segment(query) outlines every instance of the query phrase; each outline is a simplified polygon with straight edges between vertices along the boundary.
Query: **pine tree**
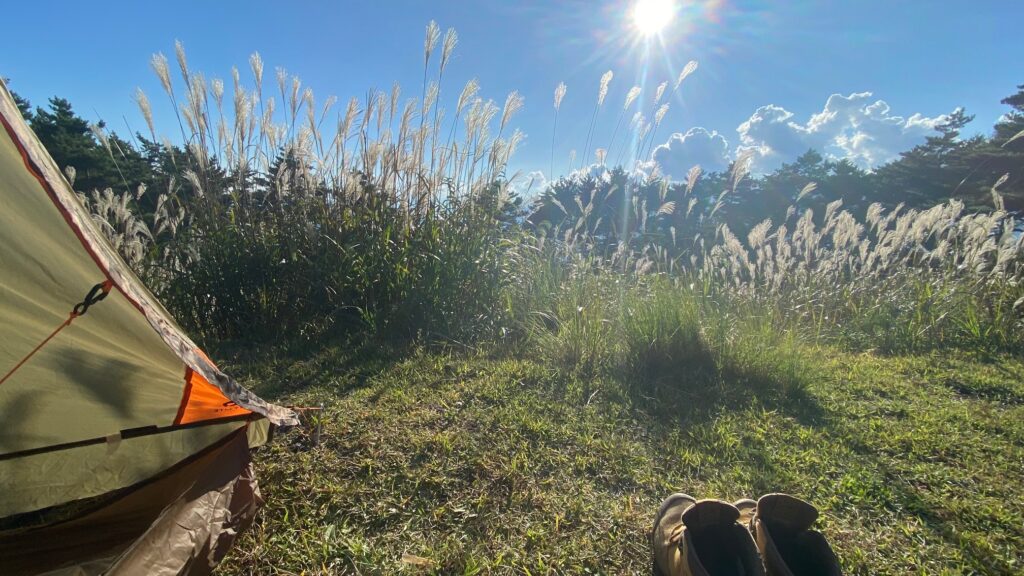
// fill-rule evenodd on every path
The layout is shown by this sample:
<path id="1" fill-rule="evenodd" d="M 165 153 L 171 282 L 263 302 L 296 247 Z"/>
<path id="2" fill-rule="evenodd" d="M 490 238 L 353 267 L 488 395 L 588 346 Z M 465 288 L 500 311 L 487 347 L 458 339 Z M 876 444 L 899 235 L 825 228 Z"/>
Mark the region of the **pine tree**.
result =
<path id="1" fill-rule="evenodd" d="M 116 167 L 103 145 L 98 142 L 86 120 L 76 115 L 69 100 L 57 97 L 49 99 L 49 110 L 37 107 L 30 124 L 35 133 L 62 170 L 70 166 L 74 168 L 75 176 L 74 186 L 76 190 L 88 192 L 109 187 L 118 189 L 122 188 Z"/>
<path id="2" fill-rule="evenodd" d="M 992 138 L 971 156 L 970 161 L 976 166 L 975 172 L 966 184 L 976 190 L 982 202 L 989 202 L 991 187 L 1006 174 L 1007 178 L 999 187 L 999 192 L 1003 197 L 1007 209 L 1013 211 L 1024 211 L 1024 137 L 1012 139 L 1024 130 L 1024 85 L 1020 85 L 1016 94 L 1003 99 L 1001 103 L 1010 106 L 1011 110 L 995 125 Z"/>
<path id="3" fill-rule="evenodd" d="M 1009 140 L 1024 130 L 1024 84 L 1018 86 L 1018 92 L 1011 96 L 1004 98 L 1001 103 L 1011 107 L 1012 111 L 1006 114 L 1002 120 L 995 125 L 995 133 L 992 139 L 992 143 L 1000 147 Z"/>
<path id="4" fill-rule="evenodd" d="M 10 80 L 7 78 L 2 78 L 0 81 L 7 87 L 11 94 L 16 105 L 24 118 L 27 122 L 31 122 L 32 118 L 32 110 L 31 103 L 25 98 L 24 98 L 17 93 L 10 89 Z"/>
<path id="5" fill-rule="evenodd" d="M 963 186 L 962 182 L 971 174 L 973 168 L 968 157 L 986 142 L 983 136 L 977 136 L 966 139 L 959 138 L 962 130 L 974 117 L 965 113 L 962 108 L 956 110 L 941 124 L 935 127 L 938 135 L 927 137 L 926 142 L 900 154 L 900 158 L 876 170 L 880 192 L 891 191 L 885 204 L 903 203 L 910 207 L 927 208 L 954 197 L 963 199 L 969 204 L 977 204 L 979 197 L 977 189 Z"/>

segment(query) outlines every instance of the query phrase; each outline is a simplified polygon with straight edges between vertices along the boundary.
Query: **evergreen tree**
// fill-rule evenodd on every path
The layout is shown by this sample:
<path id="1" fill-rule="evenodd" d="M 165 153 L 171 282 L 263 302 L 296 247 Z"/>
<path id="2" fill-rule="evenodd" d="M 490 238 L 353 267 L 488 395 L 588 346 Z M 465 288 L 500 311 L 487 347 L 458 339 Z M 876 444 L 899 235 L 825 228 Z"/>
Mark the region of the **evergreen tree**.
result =
<path id="1" fill-rule="evenodd" d="M 955 197 L 963 199 L 970 205 L 977 205 L 980 199 L 977 189 L 962 184 L 974 169 L 968 157 L 986 143 L 983 136 L 961 139 L 960 134 L 966 124 L 973 120 L 973 116 L 966 114 L 963 109 L 956 109 L 945 122 L 935 127 L 939 135 L 927 137 L 926 142 L 900 154 L 900 158 L 879 168 L 876 172 L 878 178 L 879 202 L 891 206 L 901 202 L 910 207 L 927 208 Z"/>
<path id="2" fill-rule="evenodd" d="M 34 132 L 63 171 L 69 166 L 74 168 L 76 176 L 73 184 L 76 189 L 88 192 L 109 187 L 118 189 L 122 188 L 116 167 L 106 149 L 97 140 L 86 120 L 76 115 L 69 100 L 57 97 L 49 99 L 49 110 L 37 107 L 30 124 Z M 103 128 L 102 121 L 98 127 Z"/>
<path id="3" fill-rule="evenodd" d="M 1013 140 L 1014 136 L 1021 134 L 1024 129 L 1024 85 L 1020 85 L 1016 94 L 1003 99 L 1001 103 L 1010 106 L 1011 110 L 995 125 L 993 137 L 973 151 L 968 160 L 974 167 L 972 174 L 962 185 L 974 191 L 980 203 L 992 207 L 990 188 L 1006 174 L 1007 178 L 999 187 L 999 191 L 1003 198 L 1007 209 L 1013 211 L 1024 211 L 1024 137 Z"/>
<path id="4" fill-rule="evenodd" d="M 8 90 L 12 96 L 15 103 L 25 120 L 30 122 L 32 118 L 32 110 L 31 103 L 25 98 L 24 98 L 10 88 L 10 78 L 0 78 L 0 83 L 7 87 Z"/>
<path id="5" fill-rule="evenodd" d="M 1001 100 L 1002 104 L 1009 106 L 1013 109 L 1004 116 L 1002 120 L 995 125 L 995 133 L 992 139 L 992 145 L 1001 146 L 1009 140 L 1024 130 L 1024 84 L 1018 86 L 1018 92 Z"/>

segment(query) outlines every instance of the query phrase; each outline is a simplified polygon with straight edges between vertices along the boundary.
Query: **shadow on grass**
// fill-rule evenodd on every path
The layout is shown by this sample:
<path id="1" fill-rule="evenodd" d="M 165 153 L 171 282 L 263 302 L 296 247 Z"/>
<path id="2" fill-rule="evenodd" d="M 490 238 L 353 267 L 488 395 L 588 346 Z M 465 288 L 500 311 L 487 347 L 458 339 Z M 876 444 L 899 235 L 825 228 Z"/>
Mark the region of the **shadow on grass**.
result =
<path id="1" fill-rule="evenodd" d="M 333 340 L 331 341 L 286 349 L 272 344 L 256 344 L 240 342 L 223 343 L 214 352 L 216 357 L 223 359 L 223 370 L 246 383 L 254 392 L 271 401 L 316 388 L 321 392 L 336 396 L 348 394 L 366 386 L 369 379 L 411 356 L 414 351 L 413 345 L 386 343 L 366 339 Z"/>
<path id="2" fill-rule="evenodd" d="M 815 398 L 807 392 L 807 385 L 814 375 L 805 363 L 776 365 L 772 362 L 751 363 L 739 362 L 732 359 L 715 358 L 711 352 L 702 348 L 676 360 L 660 359 L 645 359 L 644 363 L 633 368 L 624 370 L 620 377 L 631 405 L 659 425 L 684 426 L 707 422 L 723 412 L 744 410 L 754 407 L 778 411 L 794 418 L 802 425 L 818 427 L 829 425 L 828 415 Z"/>

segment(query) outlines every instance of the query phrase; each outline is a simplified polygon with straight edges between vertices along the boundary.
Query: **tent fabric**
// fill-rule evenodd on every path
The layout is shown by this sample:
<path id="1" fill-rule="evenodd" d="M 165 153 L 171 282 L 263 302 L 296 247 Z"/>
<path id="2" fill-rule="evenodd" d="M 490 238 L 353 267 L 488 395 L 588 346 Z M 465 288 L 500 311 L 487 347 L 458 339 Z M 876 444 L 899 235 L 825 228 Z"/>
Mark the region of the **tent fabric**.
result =
<path id="1" fill-rule="evenodd" d="M 185 378 L 185 389 L 178 413 L 174 421 L 176 425 L 193 423 L 207 420 L 240 416 L 250 412 L 239 406 L 233 402 L 227 401 L 221 390 L 209 382 L 200 374 L 188 367 Z"/>
<path id="2" fill-rule="evenodd" d="M 142 318 L 180 361 L 217 387 L 237 406 L 265 415 L 275 425 L 295 425 L 299 422 L 293 412 L 267 403 L 249 392 L 217 368 L 176 325 L 167 312 L 131 271 L 99 231 L 54 162 L 25 123 L 6 88 L 1 88 L 0 114 L 5 134 L 0 152 L 5 204 L 16 209 L 5 209 L 0 224 L 0 242 L 5 248 L 0 270 L 13 276 L 1 280 L 0 289 L 5 301 L 20 296 L 52 315 L 50 329 L 63 321 L 72 307 L 97 281 L 110 280 L 120 295 L 121 307 L 130 306 L 139 310 Z M 138 324 L 136 317 L 120 310 L 115 317 L 123 324 Z M 17 355 L 16 349 L 5 345 L 3 353 Z M 96 310 L 112 307 L 107 298 Z M 13 329 L 17 324 L 10 322 L 6 325 Z"/>
<path id="3" fill-rule="evenodd" d="M 229 422 L 134 438 L 122 439 L 65 450 L 60 450 L 0 461 L 0 484 L 4 493 L 0 495 L 0 517 L 4 517 L 38 511 L 72 501 L 97 496 L 144 481 L 216 442 L 228 434 L 245 425 L 244 421 Z"/>
<path id="4" fill-rule="evenodd" d="M 0 548 L 23 519 L 60 517 L 55 512 L 89 505 L 166 473 L 246 427 L 254 440 L 267 437 L 266 425 L 292 426 L 299 423 L 293 411 L 263 401 L 221 371 L 184 333 L 110 245 L 44 148 L 24 121 L 10 94 L 0 81 L 0 395 Z"/>
<path id="5" fill-rule="evenodd" d="M 178 574 L 206 574 L 223 558 L 235 536 L 248 526 L 260 501 L 258 486 L 252 473 L 245 431 L 238 429 L 212 446 L 156 478 L 127 491 L 98 509 L 65 522 L 9 533 L 0 539 L 0 574 L 15 576 L 34 574 L 64 575 L 87 574 L 168 576 Z"/>

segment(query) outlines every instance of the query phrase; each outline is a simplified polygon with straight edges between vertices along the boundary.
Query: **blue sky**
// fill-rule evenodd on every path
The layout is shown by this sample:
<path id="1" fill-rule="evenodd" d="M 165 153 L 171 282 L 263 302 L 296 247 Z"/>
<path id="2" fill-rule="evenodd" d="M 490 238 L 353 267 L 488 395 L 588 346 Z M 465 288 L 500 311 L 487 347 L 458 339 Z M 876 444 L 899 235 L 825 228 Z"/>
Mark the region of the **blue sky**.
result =
<path id="1" fill-rule="evenodd" d="M 559 81 L 567 84 L 556 145 L 556 173 L 566 170 L 570 148 L 582 149 L 601 74 L 610 69 L 615 73 L 595 137 L 598 146 L 608 140 L 626 92 L 645 77 L 647 90 L 640 100 L 650 117 L 654 89 L 662 80 L 673 80 L 687 60 L 697 60 L 701 68 L 682 85 L 656 135 L 655 144 L 666 144 L 654 155 L 669 173 L 698 161 L 710 169 L 748 147 L 756 152 L 758 168 L 766 170 L 813 144 L 835 157 L 848 156 L 864 166 L 875 165 L 922 138 L 943 115 L 962 105 L 977 118 L 972 129 L 985 133 L 1006 109 L 998 101 L 1024 82 L 1024 43 L 1018 36 L 1024 3 L 1010 0 L 764 1 L 741 0 L 677 1 L 677 15 L 660 40 L 641 41 L 632 26 L 632 1 L 541 1 L 359 2 L 322 1 L 250 2 L 53 2 L 47 3 L 19 2 L 5 8 L 8 24 L 0 41 L 0 75 L 10 78 L 12 88 L 39 105 L 52 95 L 67 97 L 89 120 L 103 119 L 117 132 L 145 128 L 131 96 L 139 86 L 150 95 L 159 124 L 170 136 L 172 116 L 148 61 L 159 50 L 172 57 L 176 38 L 185 44 L 191 66 L 209 77 L 229 78 L 232 64 L 246 71 L 249 53 L 259 51 L 269 70 L 280 65 L 295 74 L 321 98 L 334 94 L 343 102 L 372 88 L 388 89 L 399 80 L 408 96 L 418 96 L 421 84 L 423 32 L 429 19 L 457 30 L 460 41 L 442 87 L 442 99 L 454 98 L 468 78 L 479 78 L 482 96 L 501 102 L 509 91 L 518 89 L 527 101 L 515 124 L 529 136 L 514 159 L 514 169 L 548 171 L 551 148 L 552 93 Z"/>

